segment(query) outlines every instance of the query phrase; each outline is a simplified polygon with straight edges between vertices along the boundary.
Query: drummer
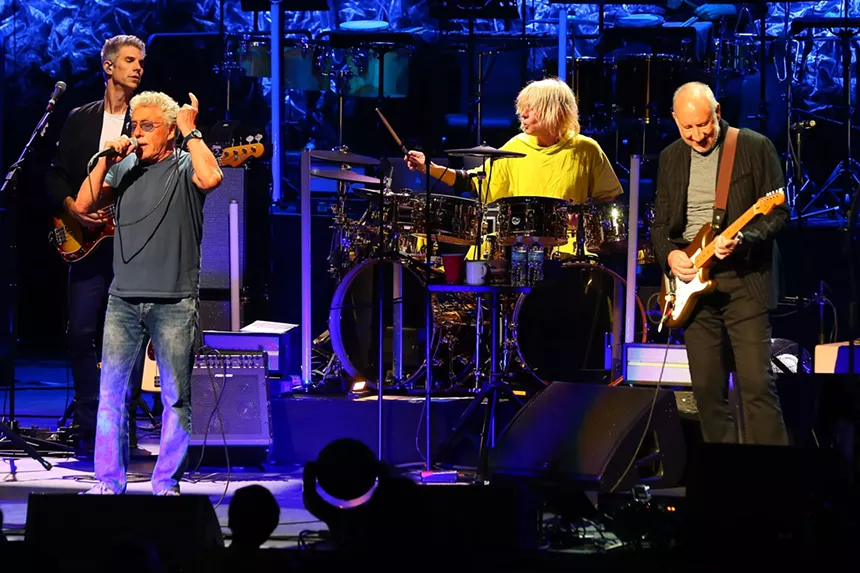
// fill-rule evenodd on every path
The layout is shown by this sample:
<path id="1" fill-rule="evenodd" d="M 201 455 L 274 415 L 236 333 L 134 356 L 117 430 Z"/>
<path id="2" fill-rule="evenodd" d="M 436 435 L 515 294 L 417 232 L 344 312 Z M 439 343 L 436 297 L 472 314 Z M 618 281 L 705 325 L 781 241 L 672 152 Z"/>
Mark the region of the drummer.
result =
<path id="1" fill-rule="evenodd" d="M 484 202 L 488 204 L 505 197 L 547 197 L 570 201 L 576 204 L 613 201 L 622 191 L 621 185 L 606 154 L 595 140 L 581 134 L 576 99 L 570 87 L 558 78 L 547 78 L 527 84 L 517 96 L 516 111 L 522 132 L 503 145 L 500 150 L 526 154 L 521 158 L 496 159 L 472 170 L 454 170 L 429 162 L 429 173 L 457 190 L 477 192 L 475 173 L 485 171 L 486 176 L 482 185 Z M 426 158 L 422 152 L 410 151 L 404 159 L 411 170 L 426 172 Z M 573 253 L 573 241 L 568 241 L 561 252 Z"/>

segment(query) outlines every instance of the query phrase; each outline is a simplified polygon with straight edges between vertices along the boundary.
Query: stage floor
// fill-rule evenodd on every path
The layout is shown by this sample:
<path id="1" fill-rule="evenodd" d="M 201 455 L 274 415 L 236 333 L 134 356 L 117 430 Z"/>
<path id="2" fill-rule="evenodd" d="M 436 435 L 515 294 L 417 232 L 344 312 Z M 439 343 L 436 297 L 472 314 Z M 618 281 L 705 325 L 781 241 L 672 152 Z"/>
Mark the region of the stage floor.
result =
<path id="1" fill-rule="evenodd" d="M 181 493 L 206 495 L 211 499 L 228 545 L 231 531 L 227 527 L 229 503 L 237 489 L 252 484 L 262 485 L 272 492 L 281 509 L 280 523 L 265 548 L 296 548 L 298 535 L 305 530 L 318 531 L 326 529 L 326 525 L 315 518 L 304 507 L 302 499 L 302 463 L 268 463 L 262 468 L 231 468 L 229 475 L 224 467 L 203 467 L 186 475 L 181 484 Z M 28 496 L 32 493 L 73 493 L 85 491 L 95 483 L 92 457 L 53 456 L 46 454 L 44 458 L 54 466 L 47 471 L 35 460 L 25 456 L 0 453 L 0 508 L 4 515 L 3 529 L 10 540 L 22 540 L 26 523 Z M 16 417 L 24 428 L 36 427 L 55 430 L 67 403 L 65 363 L 44 361 L 20 363 L 16 373 L 19 384 L 15 399 Z M 138 417 L 139 447 L 148 454 L 133 456 L 129 470 L 128 495 L 151 495 L 151 472 L 158 454 L 158 433 L 145 418 Z M 325 407 L 342 411 L 346 402 L 343 398 L 311 398 L 306 396 L 283 401 L 280 408 L 273 406 L 273 423 L 276 433 L 273 451 L 292 451 L 296 448 L 289 434 L 282 433 L 286 421 L 277 419 L 287 413 L 286 408 L 300 408 L 312 419 Z M 305 440 L 304 455 L 308 455 L 337 434 L 357 431 L 348 425 L 335 428 L 327 420 L 317 420 L 318 430 Z M 584 526 L 584 537 L 600 544 L 600 552 L 621 545 L 610 531 L 598 531 L 593 524 Z M 365 399 L 363 404 L 352 404 L 348 410 L 358 412 L 356 421 L 360 423 L 376 411 L 376 405 Z M 439 421 L 440 429 L 454 421 L 468 400 L 446 400 L 458 406 Z M 398 400 L 403 406 L 391 409 L 395 418 L 401 417 L 417 406 L 415 397 Z M 405 475 L 419 483 L 422 466 L 416 463 L 399 464 Z M 567 550 L 579 553 L 591 553 L 599 551 L 587 544 Z M 408 444 L 412 446 L 415 429 L 414 420 L 409 420 Z M 463 485 L 474 473 L 463 469 L 458 485 Z M 365 427 L 358 437 L 365 439 L 376 432 Z M 683 495 L 683 487 L 665 493 Z M 299 424 L 294 414 L 292 424 Z M 398 426 L 390 425 L 395 434 Z"/>

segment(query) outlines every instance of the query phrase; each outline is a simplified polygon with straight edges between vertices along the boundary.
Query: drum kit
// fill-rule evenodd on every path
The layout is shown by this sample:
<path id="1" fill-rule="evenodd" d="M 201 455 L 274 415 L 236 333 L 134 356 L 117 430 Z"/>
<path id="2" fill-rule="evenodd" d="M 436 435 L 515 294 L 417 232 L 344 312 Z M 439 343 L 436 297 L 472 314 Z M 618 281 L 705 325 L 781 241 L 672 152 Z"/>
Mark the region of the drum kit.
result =
<path id="1" fill-rule="evenodd" d="M 493 319 L 480 295 L 472 292 L 432 292 L 432 332 L 426 333 L 426 297 L 429 284 L 443 282 L 442 256 L 434 256 L 429 266 L 426 261 L 428 227 L 425 215 L 426 194 L 405 189 L 391 190 L 390 178 L 381 179 L 353 172 L 352 166 L 379 167 L 380 161 L 344 150 L 311 152 L 312 160 L 340 163 L 340 169 L 313 169 L 313 175 L 338 181 L 338 200 L 333 206 L 333 239 L 329 257 L 330 271 L 337 283 L 329 311 L 328 330 L 314 341 L 314 351 L 322 360 L 315 369 L 314 387 L 332 378 L 364 382 L 378 390 L 380 316 L 382 323 L 383 388 L 387 391 L 425 391 L 427 342 L 431 345 L 433 390 L 476 392 L 488 375 L 489 321 Z M 544 383 L 567 379 L 581 370 L 605 370 L 620 364 L 625 280 L 600 262 L 600 256 L 625 250 L 628 231 L 625 206 L 616 203 L 575 205 L 563 200 L 539 196 L 505 197 L 487 205 L 483 200 L 431 192 L 430 238 L 433 253 L 460 251 L 476 245 L 481 256 L 505 265 L 505 250 L 520 237 L 538 239 L 549 253 L 547 279 L 527 293 L 503 295 L 500 314 L 502 363 L 507 380 Z M 481 157 L 485 164 L 500 160 L 515 160 L 523 155 L 484 146 L 446 151 L 447 155 Z M 366 201 L 360 216 L 351 218 L 346 208 L 346 199 Z M 645 340 L 645 309 L 638 298 L 637 329 Z M 573 255 L 561 256 L 560 248 L 574 241 Z M 613 365 L 607 365 L 608 347 L 613 355 Z M 381 314 L 377 305 L 386 300 Z"/>

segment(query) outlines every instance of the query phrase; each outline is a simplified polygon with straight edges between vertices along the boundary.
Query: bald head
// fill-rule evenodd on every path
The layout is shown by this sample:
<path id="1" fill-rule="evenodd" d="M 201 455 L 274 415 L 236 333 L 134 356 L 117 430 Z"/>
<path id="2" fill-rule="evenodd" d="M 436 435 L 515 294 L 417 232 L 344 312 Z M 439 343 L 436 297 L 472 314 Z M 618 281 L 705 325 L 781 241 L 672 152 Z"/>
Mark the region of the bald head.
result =
<path id="1" fill-rule="evenodd" d="M 713 148 L 719 137 L 720 107 L 710 87 L 700 82 L 690 82 L 677 89 L 673 99 L 673 117 L 678 127 L 681 136 L 687 144 L 699 153 L 706 153 Z"/>
<path id="2" fill-rule="evenodd" d="M 718 104 L 713 92 L 709 86 L 700 82 L 690 82 L 683 85 L 676 90 L 673 97 L 673 111 L 677 111 L 679 107 L 700 106 L 706 106 L 711 113 L 716 113 Z"/>

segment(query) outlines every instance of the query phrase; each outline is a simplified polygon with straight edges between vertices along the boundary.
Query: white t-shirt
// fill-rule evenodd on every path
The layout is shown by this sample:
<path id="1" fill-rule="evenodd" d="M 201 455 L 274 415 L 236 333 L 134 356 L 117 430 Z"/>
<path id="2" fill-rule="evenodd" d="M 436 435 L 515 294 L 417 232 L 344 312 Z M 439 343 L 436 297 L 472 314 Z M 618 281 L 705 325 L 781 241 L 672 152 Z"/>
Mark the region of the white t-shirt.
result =
<path id="1" fill-rule="evenodd" d="M 113 115 L 105 111 L 103 118 L 103 123 L 98 150 L 100 151 L 104 149 L 106 142 L 117 139 L 122 135 L 123 126 L 126 114 L 124 113 L 120 115 Z"/>

